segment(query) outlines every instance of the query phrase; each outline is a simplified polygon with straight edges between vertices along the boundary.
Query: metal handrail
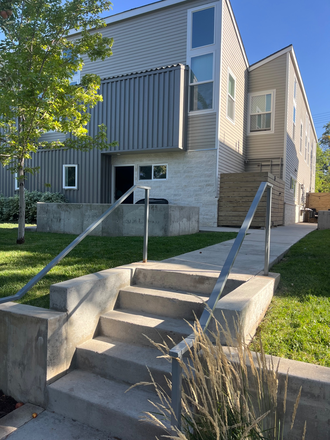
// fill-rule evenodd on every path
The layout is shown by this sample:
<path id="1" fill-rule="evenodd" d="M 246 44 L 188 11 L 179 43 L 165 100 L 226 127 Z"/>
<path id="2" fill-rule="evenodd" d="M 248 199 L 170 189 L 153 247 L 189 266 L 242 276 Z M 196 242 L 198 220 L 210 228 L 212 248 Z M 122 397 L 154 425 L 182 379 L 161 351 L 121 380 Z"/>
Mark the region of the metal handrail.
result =
<path id="1" fill-rule="evenodd" d="M 200 326 L 203 332 L 205 332 L 211 319 L 214 310 L 223 293 L 227 280 L 247 232 L 250 226 L 260 201 L 267 187 L 266 231 L 265 236 L 265 248 L 264 275 L 268 276 L 269 266 L 270 244 L 271 208 L 272 189 L 273 185 L 267 182 L 262 182 L 260 185 L 248 212 L 232 247 L 227 257 L 214 288 L 206 305 L 200 319 Z M 196 334 L 192 333 L 186 338 L 168 352 L 172 358 L 172 426 L 177 427 L 180 431 L 181 427 L 181 407 L 182 373 L 182 367 L 179 361 L 188 350 L 193 346 Z"/>
<path id="2" fill-rule="evenodd" d="M 40 280 L 57 264 L 89 234 L 112 212 L 131 194 L 138 188 L 145 190 L 145 216 L 143 251 L 143 262 L 147 263 L 148 237 L 149 204 L 149 191 L 151 188 L 146 186 L 134 185 L 109 208 L 81 234 L 73 241 L 59 254 L 21 289 L 14 295 L 0 299 L 0 304 L 2 304 L 11 301 L 15 301 L 21 298 Z"/>

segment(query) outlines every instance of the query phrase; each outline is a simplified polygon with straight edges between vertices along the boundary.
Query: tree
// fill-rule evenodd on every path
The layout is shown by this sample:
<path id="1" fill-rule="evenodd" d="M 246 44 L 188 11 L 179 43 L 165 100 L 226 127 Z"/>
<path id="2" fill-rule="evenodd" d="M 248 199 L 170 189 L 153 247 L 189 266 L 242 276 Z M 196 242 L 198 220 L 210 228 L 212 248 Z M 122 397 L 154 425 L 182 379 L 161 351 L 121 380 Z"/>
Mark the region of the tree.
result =
<path id="1" fill-rule="evenodd" d="M 325 127 L 324 125 L 325 131 L 319 140 L 319 144 L 317 145 L 316 158 L 316 168 L 315 191 L 318 192 L 330 192 L 330 121 Z"/>
<path id="2" fill-rule="evenodd" d="M 25 222 L 24 173 L 34 173 L 38 170 L 25 167 L 25 161 L 41 147 L 53 148 L 72 148 L 87 151 L 93 148 L 105 149 L 112 145 L 107 142 L 106 129 L 105 125 L 100 125 L 98 134 L 93 138 L 89 137 L 86 126 L 91 116 L 88 110 L 94 107 L 103 98 L 98 92 L 100 85 L 100 78 L 94 74 L 86 74 L 79 85 L 70 84 L 70 78 L 83 67 L 83 57 L 88 56 L 91 60 L 104 59 L 112 54 L 112 39 L 105 37 L 99 32 L 89 32 L 93 28 L 98 29 L 106 25 L 100 17 L 101 11 L 110 9 L 111 3 L 107 0 L 0 0 L 0 29 L 5 35 L 0 45 L 0 162 L 18 176 L 20 202 L 18 235 L 17 243 L 23 243 Z M 42 141 L 42 134 L 51 130 L 72 135 L 63 141 L 47 142 Z M 69 37 L 72 29 L 79 31 L 78 37 Z"/>

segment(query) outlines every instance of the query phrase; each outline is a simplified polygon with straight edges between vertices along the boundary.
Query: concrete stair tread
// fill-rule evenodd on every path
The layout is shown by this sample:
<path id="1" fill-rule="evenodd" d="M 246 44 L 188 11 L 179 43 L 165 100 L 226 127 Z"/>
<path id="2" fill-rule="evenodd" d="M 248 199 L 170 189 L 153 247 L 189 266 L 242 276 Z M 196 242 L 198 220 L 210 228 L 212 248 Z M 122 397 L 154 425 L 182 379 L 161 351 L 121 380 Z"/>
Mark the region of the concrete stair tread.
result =
<path id="1" fill-rule="evenodd" d="M 120 290 L 122 291 L 136 293 L 144 295 L 148 295 L 158 297 L 165 297 L 171 299 L 175 301 L 187 301 L 198 304 L 206 302 L 209 298 L 209 296 L 202 294 L 196 294 L 189 292 L 182 291 L 182 290 L 178 291 L 167 289 L 158 289 L 149 287 L 135 286 L 129 286 Z"/>
<path id="2" fill-rule="evenodd" d="M 104 336 L 99 336 L 84 343 L 77 347 L 77 350 L 91 351 L 100 355 L 111 357 L 115 357 L 128 362 L 143 365 L 151 369 L 156 368 L 164 373 L 169 373 L 171 370 L 171 363 L 163 359 L 158 358 L 163 354 L 156 348 L 130 344 L 125 342 L 113 340 L 114 339 Z"/>
<path id="3" fill-rule="evenodd" d="M 125 309 L 118 309 L 107 312 L 100 317 L 102 318 L 109 319 L 119 321 L 124 321 L 130 324 L 134 324 L 161 330 L 168 330 L 172 331 L 181 332 L 186 335 L 191 334 L 191 329 L 188 323 L 182 319 L 178 319 L 140 312 L 135 312 L 131 310 Z M 193 325 L 193 321 L 190 321 L 190 324 Z"/>
<path id="4" fill-rule="evenodd" d="M 89 372 L 80 370 L 74 370 L 48 386 L 49 400 L 48 409 L 87 424 L 116 436 L 124 435 L 127 440 L 134 439 L 140 434 L 146 434 L 143 438 L 150 439 L 164 432 L 150 423 L 142 422 L 141 419 L 146 411 L 155 412 L 155 407 L 149 402 L 158 400 L 156 394 L 140 388 L 134 388 L 127 392 L 129 386 L 125 383 L 109 380 Z"/>

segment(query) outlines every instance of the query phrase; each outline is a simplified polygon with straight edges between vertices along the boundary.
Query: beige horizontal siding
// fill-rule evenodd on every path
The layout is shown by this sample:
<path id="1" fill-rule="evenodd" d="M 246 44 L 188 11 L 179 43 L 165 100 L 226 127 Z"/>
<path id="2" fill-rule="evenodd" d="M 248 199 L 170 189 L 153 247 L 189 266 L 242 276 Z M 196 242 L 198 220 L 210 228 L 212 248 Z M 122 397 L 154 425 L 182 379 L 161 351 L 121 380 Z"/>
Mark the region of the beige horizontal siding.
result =
<path id="1" fill-rule="evenodd" d="M 274 133 L 247 135 L 247 159 L 257 159 L 261 157 L 266 158 L 283 157 L 284 151 L 284 131 L 286 128 L 285 120 L 286 92 L 286 66 L 287 54 L 283 55 L 253 70 L 249 74 L 249 93 L 272 90 L 276 90 L 275 105 L 275 122 Z"/>
<path id="2" fill-rule="evenodd" d="M 86 58 L 84 59 L 85 65 L 82 73 L 97 73 L 102 78 L 139 71 L 152 68 L 178 63 L 186 64 L 187 26 L 187 10 L 204 4 L 210 3 L 210 1 L 200 0 L 187 2 L 151 12 L 111 24 L 102 30 L 102 35 L 114 38 L 113 55 L 104 61 L 99 61 L 91 62 Z"/>
<path id="3" fill-rule="evenodd" d="M 188 127 L 187 150 L 193 150 L 215 148 L 216 134 L 216 113 L 206 113 L 208 114 L 192 115 L 188 116 Z"/>
<path id="4" fill-rule="evenodd" d="M 234 172 L 240 172 L 244 171 L 245 142 L 246 136 L 246 103 L 248 79 L 248 73 L 247 68 L 236 31 L 228 7 L 227 2 L 223 1 L 223 18 L 221 65 L 221 79 L 220 123 L 219 136 L 219 180 L 221 173 Z M 228 70 L 229 68 L 236 79 L 235 108 L 235 117 L 233 122 L 227 118 L 228 82 Z"/>

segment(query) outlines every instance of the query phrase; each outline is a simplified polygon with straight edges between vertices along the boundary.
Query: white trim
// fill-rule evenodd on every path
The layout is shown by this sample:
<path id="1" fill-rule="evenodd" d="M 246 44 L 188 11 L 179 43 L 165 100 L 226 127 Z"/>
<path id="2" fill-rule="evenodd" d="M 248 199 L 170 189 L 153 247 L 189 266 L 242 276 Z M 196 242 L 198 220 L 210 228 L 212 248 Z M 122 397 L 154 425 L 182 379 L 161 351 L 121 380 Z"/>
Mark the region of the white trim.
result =
<path id="1" fill-rule="evenodd" d="M 272 89 L 274 90 L 270 90 L 264 91 L 252 92 L 248 94 L 248 110 L 247 114 L 248 118 L 247 125 L 247 135 L 249 136 L 260 135 L 272 134 L 274 133 L 275 125 L 275 107 L 276 93 L 276 89 Z M 271 114 L 271 129 L 269 130 L 263 130 L 254 132 L 250 132 L 250 110 L 251 98 L 255 96 L 264 95 L 268 95 L 266 94 L 270 94 L 272 95 Z"/>
<path id="2" fill-rule="evenodd" d="M 298 79 L 298 82 L 301 88 L 303 97 L 309 114 L 310 119 L 312 122 L 312 126 L 314 134 L 316 139 L 318 139 L 318 137 L 315 129 L 313 120 L 306 93 L 301 75 L 297 60 L 295 54 L 294 49 L 292 45 L 256 63 L 252 66 L 249 67 L 249 72 L 250 72 L 263 65 L 281 56 L 286 53 L 290 55 L 292 59 L 295 70 L 296 75 Z"/>
<path id="3" fill-rule="evenodd" d="M 14 191 L 15 191 L 19 190 L 18 179 L 17 181 L 18 175 L 17 173 L 14 173 Z"/>
<path id="4" fill-rule="evenodd" d="M 236 105 L 236 84 L 237 82 L 236 77 L 233 73 L 229 67 L 228 66 L 227 81 L 227 93 L 226 98 L 227 96 L 226 105 L 226 116 L 229 121 L 233 124 L 235 125 Z M 234 107 L 234 116 L 232 120 L 228 114 L 228 105 L 229 97 L 232 98 Z M 234 88 L 234 92 L 235 96 L 233 98 L 229 93 L 229 76 L 231 76 L 234 80 L 235 83 Z"/>
<path id="5" fill-rule="evenodd" d="M 218 61 L 220 53 L 219 48 L 219 38 L 216 30 L 219 26 L 219 15 L 218 11 L 219 7 L 218 3 L 211 2 L 207 4 L 192 8 L 187 9 L 187 39 L 186 62 L 189 67 L 188 94 L 188 116 L 193 115 L 212 113 L 219 111 L 219 103 L 217 100 L 218 96 L 217 95 L 218 85 L 215 79 L 219 78 L 219 74 Z M 214 42 L 213 44 L 191 49 L 192 37 L 192 14 L 197 11 L 211 8 L 214 7 Z M 195 83 L 190 83 L 191 67 L 191 59 L 200 56 L 209 54 L 213 53 L 213 70 L 212 74 L 213 76 L 212 80 Z M 195 110 L 190 111 L 190 91 L 192 86 L 207 83 L 212 83 L 213 85 L 212 108 L 209 109 Z"/>
<path id="6" fill-rule="evenodd" d="M 250 72 L 277 58 L 293 50 L 293 46 L 292 45 L 288 47 L 279 51 L 274 54 L 269 56 L 262 60 L 256 63 L 249 67 L 249 72 Z"/>
<path id="7" fill-rule="evenodd" d="M 286 178 L 287 160 L 287 133 L 288 113 L 288 109 L 289 87 L 289 56 L 287 52 L 286 61 L 286 83 L 285 88 L 286 86 L 285 93 L 285 106 L 284 127 L 284 135 L 283 156 L 283 170 L 282 181 L 287 182 Z M 284 199 L 287 186 L 285 182 L 284 195 Z"/>
<path id="8" fill-rule="evenodd" d="M 76 164 L 63 164 L 62 170 L 63 174 L 63 176 L 62 185 L 63 189 L 73 190 L 77 190 L 78 188 L 78 165 Z M 65 168 L 68 167 L 74 167 L 75 169 L 75 186 L 66 186 L 65 183 Z"/>
<path id="9" fill-rule="evenodd" d="M 229 0 L 225 0 L 231 17 L 235 30 L 239 43 L 243 56 L 245 62 L 247 67 L 249 67 L 249 63 L 247 57 L 242 39 L 239 31 L 235 17 Z"/>
<path id="10" fill-rule="evenodd" d="M 167 181 L 168 179 L 168 172 L 169 166 L 168 168 L 168 163 L 163 163 L 157 164 L 151 163 L 138 163 L 137 166 L 137 179 L 139 182 L 152 181 Z M 164 179 L 158 179 L 154 178 L 154 167 L 156 167 L 157 166 L 166 166 L 166 178 Z M 151 167 L 151 179 L 140 179 L 140 167 Z"/>

